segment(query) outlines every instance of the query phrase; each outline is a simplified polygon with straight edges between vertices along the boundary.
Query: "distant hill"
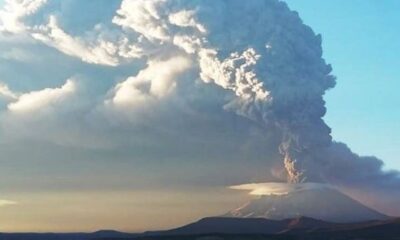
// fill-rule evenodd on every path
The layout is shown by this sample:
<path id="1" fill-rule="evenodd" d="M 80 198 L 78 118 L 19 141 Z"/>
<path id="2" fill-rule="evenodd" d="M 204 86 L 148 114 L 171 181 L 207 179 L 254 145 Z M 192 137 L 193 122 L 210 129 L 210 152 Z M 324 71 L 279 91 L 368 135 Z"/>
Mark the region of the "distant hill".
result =
<path id="1" fill-rule="evenodd" d="M 102 230 L 97 232 L 89 233 L 0 233 L 0 240 L 85 240 L 102 239 L 115 238 L 119 239 L 124 238 L 130 238 L 138 236 L 137 234 L 125 233 L 112 230 Z"/>

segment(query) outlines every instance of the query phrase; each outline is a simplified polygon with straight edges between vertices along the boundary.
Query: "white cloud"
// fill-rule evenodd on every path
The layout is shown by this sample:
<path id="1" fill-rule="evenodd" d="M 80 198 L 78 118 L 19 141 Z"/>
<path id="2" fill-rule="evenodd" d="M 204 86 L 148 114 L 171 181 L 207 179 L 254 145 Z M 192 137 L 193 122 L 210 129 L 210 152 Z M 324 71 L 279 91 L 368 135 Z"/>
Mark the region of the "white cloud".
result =
<path id="1" fill-rule="evenodd" d="M 177 26 L 184 27 L 191 27 L 195 28 L 201 32 L 206 34 L 206 28 L 196 20 L 195 19 L 196 12 L 193 10 L 183 10 L 176 13 L 170 14 L 169 17 L 169 22 Z"/>
<path id="2" fill-rule="evenodd" d="M 287 194 L 291 192 L 295 192 L 313 189 L 330 188 L 332 187 L 326 184 L 316 183 L 297 183 L 293 184 L 273 182 L 267 183 L 254 183 L 246 184 L 231 186 L 228 188 L 236 190 L 242 190 L 249 191 L 251 195 L 255 195 L 259 196 L 264 195 L 283 195 Z"/>
<path id="3" fill-rule="evenodd" d="M 117 106 L 142 106 L 155 100 L 161 99 L 167 96 L 173 92 L 176 86 L 179 75 L 191 67 L 190 59 L 182 57 L 174 57 L 165 61 L 157 60 L 149 61 L 147 68 L 140 71 L 138 75 L 134 77 L 130 77 L 125 81 L 119 84 L 115 87 L 114 94 L 111 100 L 106 100 L 106 105 L 111 103 Z"/>
<path id="4" fill-rule="evenodd" d="M 112 22 L 125 28 L 132 29 L 137 32 L 140 33 L 148 39 L 151 40 L 170 40 L 170 36 L 168 27 L 163 18 L 160 14 L 159 8 L 164 7 L 164 4 L 168 1 L 164 0 L 158 0 L 150 1 L 144 0 L 130 1 L 124 0 L 121 5 L 121 6 Z"/>
<path id="5" fill-rule="evenodd" d="M 249 48 L 241 54 L 236 53 L 232 53 L 231 56 L 225 59 L 221 62 L 217 57 L 217 52 L 209 49 L 202 49 L 199 54 L 201 71 L 200 76 L 206 82 L 213 82 L 219 86 L 223 87 L 225 89 L 232 90 L 239 97 L 244 99 L 263 100 L 267 100 L 268 92 L 263 87 L 263 83 L 258 79 L 256 74 L 253 70 L 253 67 L 257 64 L 257 60 L 261 57 L 254 51 L 256 50 Z"/>
<path id="6" fill-rule="evenodd" d="M 34 38 L 50 46 L 51 46 L 68 55 L 81 58 L 84 61 L 90 63 L 97 64 L 114 66 L 118 65 L 119 59 L 115 56 L 117 52 L 117 47 L 111 42 L 100 39 L 92 43 L 87 42 L 83 39 L 78 38 L 70 36 L 59 27 L 57 20 L 55 16 L 50 16 L 49 24 L 45 25 L 38 26 L 32 34 L 33 38 Z"/>
<path id="7" fill-rule="evenodd" d="M 9 101 L 12 100 L 14 100 L 18 98 L 18 94 L 16 93 L 15 93 L 9 89 L 8 85 L 5 84 L 0 82 L 0 97 L 1 97 Z"/>
<path id="8" fill-rule="evenodd" d="M 7 109 L 13 113 L 33 113 L 37 111 L 46 109 L 63 101 L 64 101 L 75 92 L 77 87 L 75 82 L 69 78 L 64 85 L 59 88 L 47 88 L 42 90 L 29 92 L 22 95 L 18 97 L 16 101 L 9 104 Z"/>
<path id="9" fill-rule="evenodd" d="M 38 11 L 48 0 L 18 0 L 20 1 L 12 0 L 6 0 L 4 7 L 0 11 L 0 31 L 10 32 L 15 33 L 23 32 L 28 28 L 23 22 L 23 18 L 32 15 Z"/>
<path id="10" fill-rule="evenodd" d="M 0 207 L 4 207 L 12 205 L 17 205 L 18 203 L 14 201 L 0 199 Z"/>
<path id="11" fill-rule="evenodd" d="M 70 56 L 79 58 L 83 61 L 88 63 L 112 66 L 118 65 L 120 61 L 118 51 L 119 46 L 116 46 L 113 42 L 105 40 L 99 34 L 91 39 L 88 39 L 84 37 L 75 37 L 70 35 L 61 28 L 58 23 L 55 15 L 49 14 L 47 23 L 42 23 L 38 22 L 32 25 L 29 24 L 24 21 L 26 17 L 32 16 L 48 2 L 47 0 L 24 0 L 20 1 L 16 0 L 7 0 L 6 4 L 0 11 L 0 32 L 8 32 L 22 35 L 26 34 L 31 37 Z M 91 34 L 95 34 L 99 27 L 97 26 L 92 30 Z"/>
<path id="12" fill-rule="evenodd" d="M 170 48 L 172 52 L 174 47 L 182 49 L 188 54 L 193 55 L 197 58 L 200 71 L 200 76 L 206 83 L 213 83 L 225 89 L 233 91 L 240 98 L 258 100 L 267 100 L 268 92 L 264 89 L 262 81 L 258 79 L 254 68 L 261 56 L 253 48 L 249 48 L 241 54 L 232 51 L 231 56 L 221 60 L 218 57 L 218 50 L 210 46 L 210 44 L 207 39 L 207 28 L 196 19 L 197 11 L 182 9 L 170 12 L 167 1 L 163 0 L 149 1 L 141 0 L 139 1 L 123 1 L 120 8 L 117 12 L 118 15 L 114 18 L 113 22 L 120 26 L 134 30 L 145 38 L 151 41 L 155 41 L 155 45 L 167 45 L 163 48 Z"/>

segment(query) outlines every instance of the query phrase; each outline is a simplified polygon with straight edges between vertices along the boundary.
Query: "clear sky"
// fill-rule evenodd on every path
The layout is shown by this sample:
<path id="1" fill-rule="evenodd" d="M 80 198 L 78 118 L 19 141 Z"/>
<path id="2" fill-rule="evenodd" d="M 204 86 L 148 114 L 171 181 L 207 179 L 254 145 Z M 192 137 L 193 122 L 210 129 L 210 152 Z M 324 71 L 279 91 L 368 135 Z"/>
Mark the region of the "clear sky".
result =
<path id="1" fill-rule="evenodd" d="M 327 61 L 332 64 L 334 73 L 337 77 L 337 86 L 327 94 L 326 98 L 328 110 L 326 120 L 333 130 L 334 139 L 345 142 L 357 153 L 367 155 L 375 155 L 384 160 L 388 167 L 400 169 L 400 96 L 399 92 L 400 84 L 400 32 L 398 28 L 400 17 L 398 13 L 400 2 L 395 0 L 376 1 L 372 0 L 356 0 L 348 1 L 344 0 L 330 1 L 308 0 L 287 0 L 288 5 L 294 10 L 298 11 L 304 22 L 312 27 L 316 33 L 322 33 L 324 54 Z"/>
<path id="2" fill-rule="evenodd" d="M 0 32 L 0 231 L 92 231 L 104 228 L 132 231 L 175 227 L 205 216 L 218 215 L 239 206 L 251 197 L 247 194 L 227 188 L 233 185 L 294 180 L 290 176 L 333 185 L 368 205 L 390 214 L 400 214 L 400 172 L 382 170 L 381 160 L 386 164 L 385 169 L 399 169 L 400 119 L 399 75 L 400 34 L 398 30 L 400 1 L 347 0 L 288 0 L 288 4 L 317 33 L 322 34 L 323 57 L 332 65 L 338 84 L 324 96 L 328 111 L 324 119 L 331 128 L 334 139 L 343 143 L 330 143 L 328 130 L 321 118 L 324 112 L 323 92 L 333 84 L 327 65 L 321 58 L 320 39 L 292 12 L 278 1 L 208 0 L 167 1 L 149 0 L 22 0 L 1 1 Z M 362 155 L 375 155 L 379 158 L 356 156 L 353 152 Z"/>

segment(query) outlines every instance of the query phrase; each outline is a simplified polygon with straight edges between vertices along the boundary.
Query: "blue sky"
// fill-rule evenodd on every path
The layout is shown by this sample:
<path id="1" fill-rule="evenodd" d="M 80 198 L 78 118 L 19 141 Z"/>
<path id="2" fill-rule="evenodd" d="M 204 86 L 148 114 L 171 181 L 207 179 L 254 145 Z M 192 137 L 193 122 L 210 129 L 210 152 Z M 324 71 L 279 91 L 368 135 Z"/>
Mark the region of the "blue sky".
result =
<path id="1" fill-rule="evenodd" d="M 333 130 L 333 137 L 348 144 L 357 153 L 363 155 L 374 155 L 384 160 L 389 168 L 400 169 L 400 112 L 400 96 L 399 92 L 400 82 L 400 32 L 398 28 L 400 21 L 400 16 L 397 12 L 400 8 L 400 1 L 392 0 L 381 1 L 365 0 L 340 0 L 330 1 L 308 0 L 304 1 L 296 0 L 288 0 L 287 2 L 291 9 L 298 11 L 304 22 L 312 27 L 316 33 L 322 33 L 324 54 L 327 61 L 333 65 L 333 72 L 337 77 L 337 86 L 326 95 L 328 112 L 325 118 Z"/>

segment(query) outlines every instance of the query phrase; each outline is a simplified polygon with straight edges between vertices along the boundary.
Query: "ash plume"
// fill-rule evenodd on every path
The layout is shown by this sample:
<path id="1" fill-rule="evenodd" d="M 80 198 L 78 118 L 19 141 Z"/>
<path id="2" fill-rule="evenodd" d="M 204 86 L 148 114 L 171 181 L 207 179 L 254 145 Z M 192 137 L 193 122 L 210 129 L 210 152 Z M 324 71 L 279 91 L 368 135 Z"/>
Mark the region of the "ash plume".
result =
<path id="1" fill-rule="evenodd" d="M 154 142 L 159 141 L 159 127 L 166 131 L 166 142 L 170 143 L 169 133 L 177 133 L 186 138 L 189 134 L 178 124 L 169 124 L 177 119 L 193 128 L 202 129 L 195 124 L 202 122 L 202 117 L 213 117 L 222 113 L 221 121 L 237 129 L 230 113 L 247 124 L 244 128 L 256 127 L 257 134 L 242 135 L 237 138 L 252 138 L 251 156 L 237 157 L 241 159 L 263 157 L 265 161 L 265 178 L 259 177 L 253 181 L 275 181 L 276 177 L 286 179 L 291 183 L 313 182 L 330 184 L 345 189 L 358 189 L 363 193 L 385 191 L 388 201 L 399 200 L 400 176 L 399 171 L 385 171 L 383 161 L 373 157 L 362 157 L 352 152 L 346 145 L 332 141 L 329 128 L 323 119 L 326 112 L 324 97 L 325 92 L 335 86 L 335 77 L 331 74 L 332 68 L 322 57 L 321 36 L 304 24 L 296 12 L 290 10 L 284 2 L 279 0 L 136 0 L 104 1 L 94 8 L 91 1 L 71 0 L 65 2 L 46 0 L 8 0 L 0 11 L 0 36 L 13 34 L 40 46 L 40 52 L 47 47 L 75 60 L 80 69 L 91 67 L 113 71 L 105 77 L 88 72 L 89 78 L 97 79 L 80 84 L 83 80 L 73 78 L 75 83 L 71 89 L 63 87 L 66 81 L 40 90 L 35 89 L 24 93 L 11 84 L 0 84 L 0 99 L 6 106 L 2 114 L 6 116 L 0 123 L 2 130 L 17 129 L 9 135 L 22 132 L 21 125 L 26 129 L 35 129 L 30 116 L 15 112 L 15 106 L 23 104 L 25 111 L 54 127 L 54 137 L 51 133 L 48 138 L 69 144 L 74 143 L 91 122 L 95 122 L 108 133 L 124 124 L 127 119 L 129 129 L 141 130 L 141 121 L 146 122 L 145 126 L 154 132 Z M 228 153 L 234 156 L 236 148 L 229 152 L 218 145 L 222 142 L 230 142 L 231 138 L 210 142 L 212 136 L 205 139 L 214 150 L 220 152 L 226 162 Z M 242 172 L 229 179 L 229 184 L 242 182 L 253 178 L 254 172 L 249 170 L 246 174 Z M 70 131 L 56 131 L 72 118 L 77 127 L 77 134 L 70 137 Z M 86 15 L 87 9 L 91 9 L 90 24 L 78 27 L 72 20 Z M 65 98 L 78 100 L 72 102 L 88 102 L 77 107 L 69 101 L 56 101 Z M 209 134 L 220 130 L 212 124 L 205 124 Z M 124 143 L 126 136 L 139 139 L 131 144 L 144 141 L 139 137 L 126 134 L 119 140 Z M 192 114 L 193 118 L 186 118 L 179 107 Z M 36 130 L 31 134 L 40 139 L 45 137 Z M 184 142 L 194 149 L 200 148 L 194 142 Z M 110 14 L 102 14 L 97 6 L 104 8 Z M 12 53 L 8 57 L 21 58 L 21 54 Z M 48 131 L 50 125 L 43 123 L 44 130 Z M 64 15 L 66 9 L 72 9 L 71 13 Z M 80 8 L 68 8 L 68 3 Z M 100 84 L 97 78 L 107 78 Z M 74 114 L 84 117 L 75 120 Z M 227 183 L 217 179 L 219 185 Z M 380 206 L 393 205 L 382 202 Z M 114 139 L 107 141 L 117 145 Z M 96 136 L 97 127 L 92 134 Z M 202 106 L 198 112 L 196 106 Z M 185 148 L 178 144 L 178 149 Z M 102 84 L 101 90 L 96 90 Z"/>
<path id="2" fill-rule="evenodd" d="M 140 34 L 140 41 L 133 44 L 149 58 L 159 57 L 174 52 L 196 60 L 201 80 L 210 84 L 215 84 L 233 93 L 234 97 L 225 105 L 226 109 L 256 121 L 268 129 L 272 128 L 279 129 L 281 141 L 279 149 L 287 172 L 288 181 L 295 183 L 305 181 L 311 174 L 307 172 L 306 165 L 318 161 L 312 153 L 329 146 L 331 142 L 330 130 L 322 118 L 326 112 L 323 94 L 335 85 L 335 79 L 330 73 L 332 68 L 322 59 L 321 36 L 317 35 L 307 26 L 303 24 L 297 13 L 289 10 L 285 3 L 274 0 L 245 2 L 236 0 L 208 1 L 156 1 L 123 1 L 117 16 L 113 20 L 115 24 Z M 149 54 L 149 45 L 157 54 Z"/>

